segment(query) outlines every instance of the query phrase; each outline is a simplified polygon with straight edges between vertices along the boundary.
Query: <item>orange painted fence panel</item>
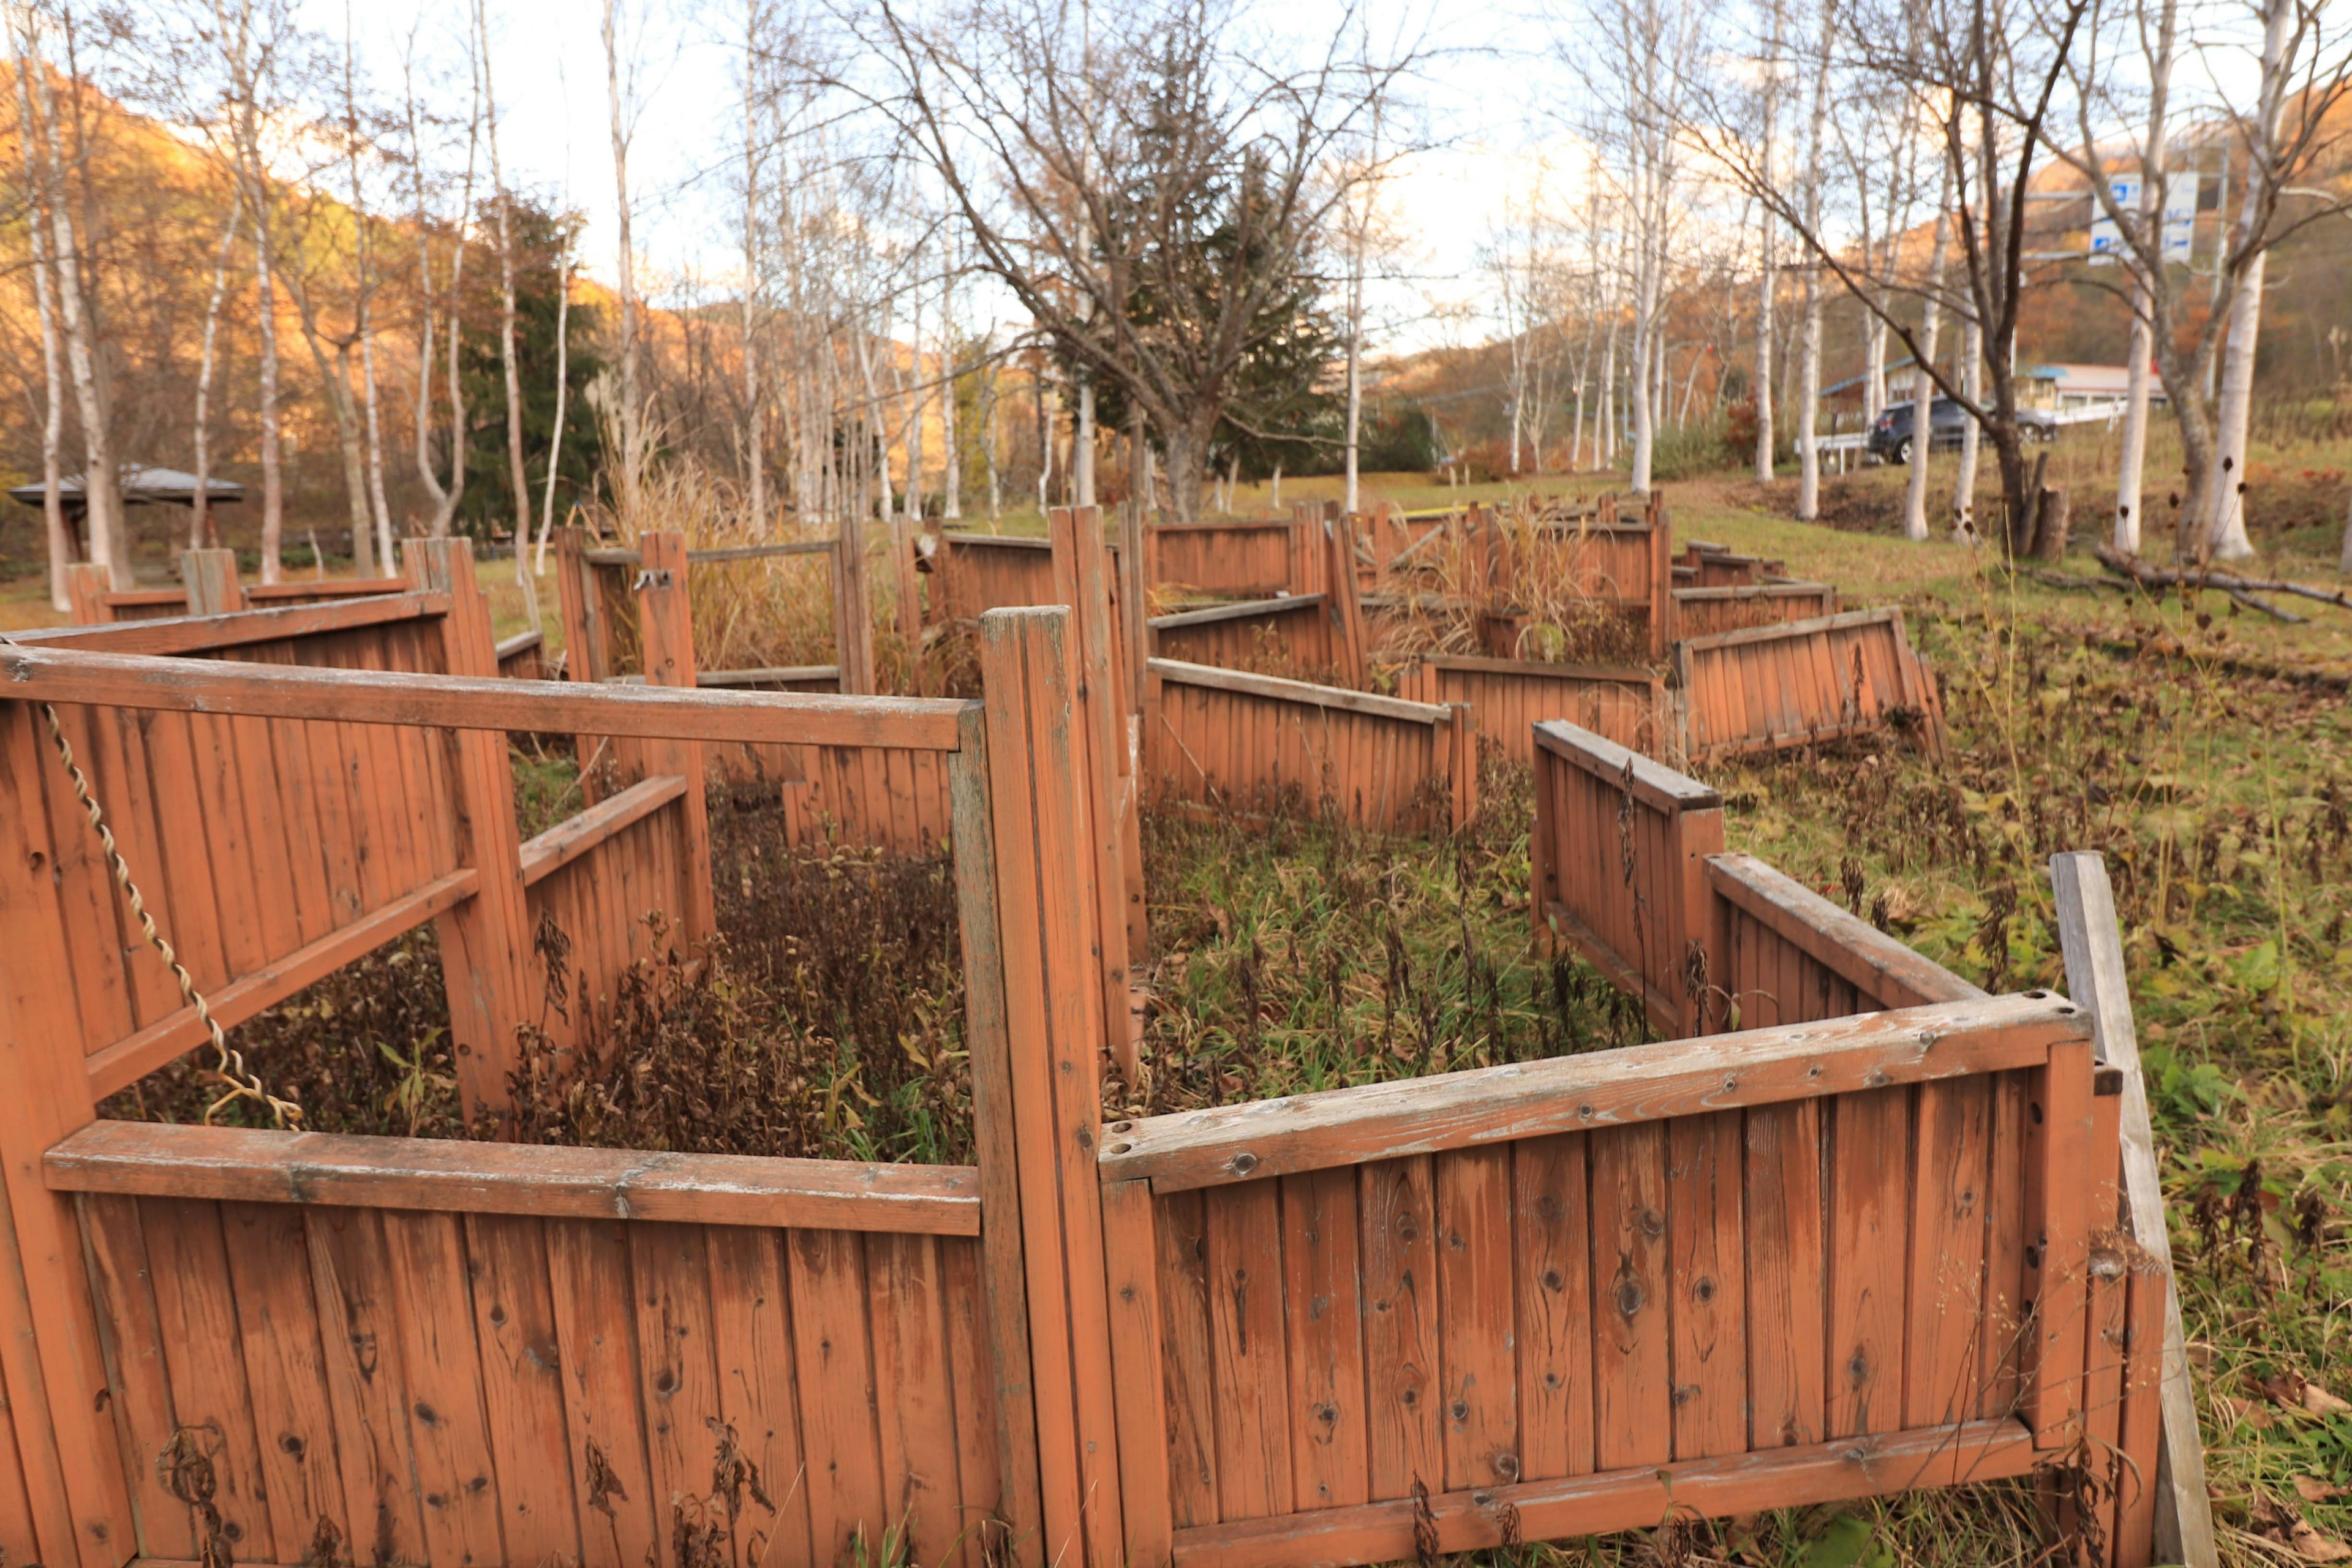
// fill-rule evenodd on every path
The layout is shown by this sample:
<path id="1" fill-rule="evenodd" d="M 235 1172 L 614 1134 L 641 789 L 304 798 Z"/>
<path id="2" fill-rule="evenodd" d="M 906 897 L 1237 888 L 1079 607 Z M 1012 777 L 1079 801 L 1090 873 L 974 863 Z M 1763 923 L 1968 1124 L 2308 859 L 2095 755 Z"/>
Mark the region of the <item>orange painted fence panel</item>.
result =
<path id="1" fill-rule="evenodd" d="M 1564 720 L 1631 749 L 1649 753 L 1659 749 L 1660 714 L 1666 710 L 1660 679 L 1645 670 L 1425 654 L 1399 675 L 1399 694 L 1429 703 L 1468 703 L 1475 715 L 1480 737 L 1517 763 L 1532 765 L 1535 758 L 1534 724 L 1549 720 Z"/>
<path id="2" fill-rule="evenodd" d="M 1121 1386 L 1139 1401 L 1121 1455 L 1132 1563 L 1245 1565 L 1370 1563 L 1654 1525 L 1673 1512 L 1720 1516 L 2029 1473 L 2091 1425 L 2085 1347 L 2101 1226 L 2083 1174 L 2117 1166 L 2115 1123 L 2096 1119 L 2089 1027 L 2080 1011 L 2047 995 L 2007 997 L 1716 1041 L 1681 1041 L 1159 1118 L 1117 1126 L 1100 1161 Z"/>
<path id="3" fill-rule="evenodd" d="M 831 1568 L 897 1530 L 913 1562 L 982 1567 L 1002 1546 L 1001 1415 L 984 1319 L 977 1170 L 469 1145 L 100 1121 L 49 1152 L 51 1188 L 74 1193 L 111 1362 L 110 1390 L 146 1559 L 192 1562 L 226 1545 L 239 1563 L 580 1563 L 613 1568 L 688 1568 L 716 1553 L 787 1568 Z M 218 1531 L 170 1495 L 171 1477 L 209 1464 Z"/>
<path id="4" fill-rule="evenodd" d="M 1720 853 L 1706 859 L 1711 929 L 1706 937 L 1710 972 L 1709 1026 L 1735 1029 L 1811 1022 L 1870 1011 L 1982 998 L 1985 993 L 1898 941 L 1750 855 Z"/>
<path id="5" fill-rule="evenodd" d="M 1322 815 L 1380 832 L 1417 832 L 1467 823 L 1477 810 L 1474 721 L 1465 710 L 1158 658 L 1148 668 L 1155 694 L 1147 703 L 1146 773 L 1163 799 L 1227 806 L 1250 813 L 1286 809 Z"/>
<path id="6" fill-rule="evenodd" d="M 1320 674 L 1334 669 L 1339 662 L 1336 634 L 1330 621 L 1328 597 L 1320 593 L 1201 608 L 1155 616 L 1149 622 L 1152 656 L 1192 663 L 1289 675 Z"/>
<path id="7" fill-rule="evenodd" d="M 1716 790 L 1590 731 L 1560 721 L 1534 725 L 1536 817 L 1531 842 L 1531 911 L 1538 932 L 1575 948 L 1618 988 L 1642 1000 L 1653 1029 L 1668 1038 L 1703 1034 L 1706 858 L 1724 849 L 1722 801 Z"/>
<path id="8" fill-rule="evenodd" d="M 1684 714 L 1684 750 L 1690 759 L 1706 761 L 1811 744 L 1875 731 L 1895 721 L 1915 725 L 1932 755 L 1942 752 L 1942 706 L 1934 678 L 1911 646 L 1901 609 L 1885 607 L 1686 639 L 1674 648 L 1673 677 Z"/>
<path id="9" fill-rule="evenodd" d="M 932 591 L 930 616 L 932 620 L 975 620 L 989 609 L 1033 605 L 1053 602 L 1054 585 L 1051 542 L 1047 540 L 943 531 L 937 535 L 937 550 L 930 559 Z"/>
<path id="10" fill-rule="evenodd" d="M 1783 581 L 1748 585 L 1679 587 L 1674 591 L 1678 635 L 1685 638 L 1831 616 L 1837 612 L 1838 595 L 1835 587 L 1823 584 Z"/>
<path id="11" fill-rule="evenodd" d="M 1300 538 L 1302 529 L 1317 526 L 1295 518 L 1150 526 L 1145 532 L 1149 590 L 1161 601 L 1195 598 L 1252 600 L 1307 592 L 1301 566 L 1313 553 Z"/>

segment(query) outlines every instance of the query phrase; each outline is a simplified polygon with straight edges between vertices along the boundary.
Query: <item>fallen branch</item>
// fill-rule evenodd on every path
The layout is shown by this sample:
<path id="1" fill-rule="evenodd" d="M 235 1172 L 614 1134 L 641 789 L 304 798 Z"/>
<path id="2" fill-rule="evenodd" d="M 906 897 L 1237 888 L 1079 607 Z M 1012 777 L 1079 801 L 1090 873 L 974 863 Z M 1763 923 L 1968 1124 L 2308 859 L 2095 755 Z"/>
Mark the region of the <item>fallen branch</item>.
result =
<path id="1" fill-rule="evenodd" d="M 2246 595 L 2255 592 L 2288 594 L 2352 610 L 2352 595 L 2284 580 L 2259 580 L 2210 569 L 2189 571 L 2158 567 L 2134 555 L 2126 554 L 2103 542 L 2095 547 L 2097 559 L 2110 571 L 2125 575 L 2147 587 L 2161 589 L 2174 587 L 2211 588 L 2288 622 L 2302 620 Z"/>
<path id="2" fill-rule="evenodd" d="M 2135 591 L 2132 584 L 2105 578 L 2088 576 L 2035 569 L 2026 574 L 2034 580 L 2055 588 L 2071 591 L 2113 591 L 2126 595 Z"/>

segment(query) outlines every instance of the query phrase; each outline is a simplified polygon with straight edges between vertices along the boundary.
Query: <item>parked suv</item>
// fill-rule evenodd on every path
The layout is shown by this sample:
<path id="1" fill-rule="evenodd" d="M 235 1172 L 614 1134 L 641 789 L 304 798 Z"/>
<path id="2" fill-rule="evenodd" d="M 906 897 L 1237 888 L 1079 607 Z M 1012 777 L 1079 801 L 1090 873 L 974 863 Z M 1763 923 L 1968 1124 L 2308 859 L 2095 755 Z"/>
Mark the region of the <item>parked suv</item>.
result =
<path id="1" fill-rule="evenodd" d="M 1885 463 L 1903 464 L 1909 462 L 1916 403 L 1906 399 L 1890 405 L 1871 426 L 1866 442 L 1868 452 Z M 1931 449 L 1958 449 L 1969 418 L 1957 400 L 1939 396 L 1932 401 L 1930 415 Z M 2047 411 L 2021 408 L 2018 412 L 2021 437 L 2029 442 L 2054 439 L 2057 421 Z"/>

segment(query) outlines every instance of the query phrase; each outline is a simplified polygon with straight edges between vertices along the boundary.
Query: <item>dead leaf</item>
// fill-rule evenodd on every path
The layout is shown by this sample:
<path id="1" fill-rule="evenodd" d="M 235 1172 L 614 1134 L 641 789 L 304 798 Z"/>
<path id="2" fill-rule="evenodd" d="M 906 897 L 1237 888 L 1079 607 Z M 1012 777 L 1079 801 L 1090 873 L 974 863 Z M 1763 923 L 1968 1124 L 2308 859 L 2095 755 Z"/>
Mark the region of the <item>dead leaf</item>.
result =
<path id="1" fill-rule="evenodd" d="M 2296 1521 L 2290 1529 L 2288 1544 L 2300 1559 L 2307 1563 L 2334 1563 L 2352 1561 L 2352 1547 L 2340 1541 L 2323 1535 L 2305 1521 Z"/>
<path id="2" fill-rule="evenodd" d="M 2297 1475 L 2291 1479 L 2298 1495 L 2305 1501 L 2311 1503 L 2325 1503 L 2352 1495 L 2352 1487 L 2347 1487 L 2310 1476 Z"/>
<path id="3" fill-rule="evenodd" d="M 2255 1385 L 2263 1394 L 2280 1408 L 2299 1413 L 2305 1411 L 2304 1400 L 2306 1384 L 2301 1375 L 2286 1371 L 2258 1381 Z"/>
<path id="4" fill-rule="evenodd" d="M 2317 1382 L 2306 1382 L 2302 1391 L 2302 1408 L 2309 1414 L 2324 1418 L 2352 1412 L 2352 1404 L 2336 1395 Z"/>

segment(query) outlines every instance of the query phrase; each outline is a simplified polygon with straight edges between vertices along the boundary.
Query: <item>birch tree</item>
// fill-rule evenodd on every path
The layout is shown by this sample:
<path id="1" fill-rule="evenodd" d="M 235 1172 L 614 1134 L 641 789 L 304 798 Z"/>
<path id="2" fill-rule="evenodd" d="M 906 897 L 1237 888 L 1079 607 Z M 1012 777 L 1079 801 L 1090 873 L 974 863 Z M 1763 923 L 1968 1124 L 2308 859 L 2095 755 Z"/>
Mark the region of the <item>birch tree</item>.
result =
<path id="1" fill-rule="evenodd" d="M 20 199 L 26 216 L 33 283 L 42 345 L 44 392 L 42 413 L 42 471 L 44 523 L 52 608 L 62 613 L 70 607 L 67 569 L 76 559 L 75 539 L 64 514 L 61 488 L 62 426 L 65 394 L 55 302 L 55 284 L 45 212 L 46 174 L 30 129 L 34 123 L 25 53 L 19 49 L 15 71 L 18 113 L 18 147 L 25 182 Z"/>

